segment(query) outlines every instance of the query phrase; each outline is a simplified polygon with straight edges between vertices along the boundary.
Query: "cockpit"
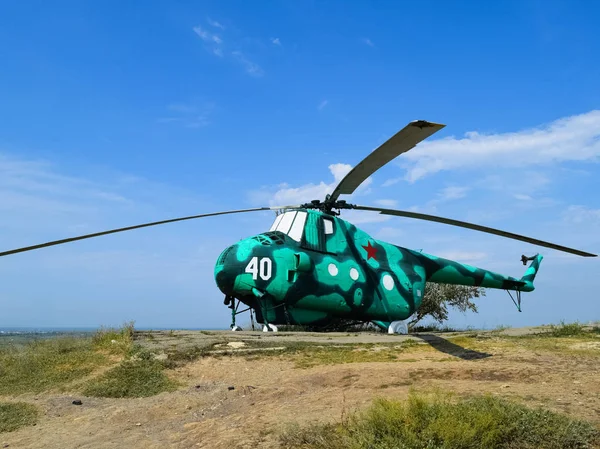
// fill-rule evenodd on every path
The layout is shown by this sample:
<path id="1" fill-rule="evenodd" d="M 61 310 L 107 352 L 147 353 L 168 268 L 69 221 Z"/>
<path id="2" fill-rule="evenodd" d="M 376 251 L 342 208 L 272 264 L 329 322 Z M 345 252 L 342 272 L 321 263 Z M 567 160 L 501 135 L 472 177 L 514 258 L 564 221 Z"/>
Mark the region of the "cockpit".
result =
<path id="1" fill-rule="evenodd" d="M 276 217 L 269 231 L 243 240 L 225 249 L 218 258 L 215 267 L 215 279 L 221 291 L 227 295 L 248 296 L 267 291 L 272 276 L 275 262 L 285 271 L 285 266 L 292 275 L 299 269 L 303 270 L 310 266 L 310 251 L 336 256 L 345 247 L 343 234 L 334 218 L 316 211 L 298 210 L 287 210 Z M 289 251 L 273 253 L 284 245 Z M 289 239 L 284 238 L 282 234 L 288 235 Z M 290 267 L 295 267 L 295 271 L 290 271 Z"/>
<path id="2" fill-rule="evenodd" d="M 308 213 L 304 211 L 288 211 L 277 216 L 269 231 L 271 232 L 275 231 L 279 231 L 286 234 L 295 241 L 300 242 L 302 237 Z"/>
<path id="3" fill-rule="evenodd" d="M 334 233 L 334 223 L 332 218 L 322 216 L 321 214 L 311 213 L 301 210 L 289 210 L 277 216 L 269 231 L 278 231 L 288 235 L 292 239 L 300 243 L 304 247 L 327 252 L 327 236 Z"/>

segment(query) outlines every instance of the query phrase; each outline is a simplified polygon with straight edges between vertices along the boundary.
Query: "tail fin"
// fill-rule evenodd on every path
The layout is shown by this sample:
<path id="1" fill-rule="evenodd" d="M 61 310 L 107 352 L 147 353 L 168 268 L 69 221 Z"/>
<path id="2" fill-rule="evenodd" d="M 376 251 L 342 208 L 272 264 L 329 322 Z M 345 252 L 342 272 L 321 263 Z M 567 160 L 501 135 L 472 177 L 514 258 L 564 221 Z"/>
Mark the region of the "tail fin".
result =
<path id="1" fill-rule="evenodd" d="M 520 280 L 526 284 L 526 288 L 532 290 L 534 289 L 533 282 L 539 269 L 539 266 L 544 256 L 538 254 L 534 256 L 529 258 L 523 255 L 521 259 L 524 265 L 530 260 L 532 261 L 527 270 L 523 276 Z"/>

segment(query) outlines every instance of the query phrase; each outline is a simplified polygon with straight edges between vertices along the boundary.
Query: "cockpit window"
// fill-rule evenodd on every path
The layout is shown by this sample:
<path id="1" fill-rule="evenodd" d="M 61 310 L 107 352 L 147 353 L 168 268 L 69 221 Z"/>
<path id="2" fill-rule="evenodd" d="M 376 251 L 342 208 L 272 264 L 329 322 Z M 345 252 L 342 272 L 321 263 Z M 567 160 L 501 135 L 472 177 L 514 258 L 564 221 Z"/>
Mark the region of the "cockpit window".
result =
<path id="1" fill-rule="evenodd" d="M 289 212 L 285 212 L 282 216 L 282 218 L 278 225 L 276 229 L 278 231 L 280 231 L 286 234 L 288 233 L 291 227 L 294 218 L 296 214 L 296 211 L 293 211 Z"/>
<path id="2" fill-rule="evenodd" d="M 289 211 L 282 214 L 278 215 L 275 221 L 269 231 L 279 231 L 289 235 L 293 239 L 299 242 L 302 237 L 307 217 L 307 213 L 303 211 Z"/>
<path id="3" fill-rule="evenodd" d="M 274 222 L 269 230 L 271 232 L 276 230 L 283 216 L 283 214 L 281 214 L 277 216 Z"/>
<path id="4" fill-rule="evenodd" d="M 298 242 L 301 240 L 307 215 L 307 212 L 299 211 L 296 216 L 294 220 L 293 224 L 288 235 L 293 239 Z"/>

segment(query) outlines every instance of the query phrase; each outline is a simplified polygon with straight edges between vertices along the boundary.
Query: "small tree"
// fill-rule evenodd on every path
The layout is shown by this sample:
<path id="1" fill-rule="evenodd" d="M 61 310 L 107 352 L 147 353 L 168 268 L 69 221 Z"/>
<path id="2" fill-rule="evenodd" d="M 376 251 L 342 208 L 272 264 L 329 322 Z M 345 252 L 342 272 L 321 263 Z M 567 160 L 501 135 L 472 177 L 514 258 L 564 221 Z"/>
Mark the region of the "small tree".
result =
<path id="1" fill-rule="evenodd" d="M 439 323 L 445 322 L 448 318 L 448 307 L 453 307 L 463 312 L 470 310 L 477 314 L 478 310 L 477 307 L 471 300 L 485 295 L 485 289 L 481 287 L 433 283 L 427 283 L 421 305 L 409 323 L 409 327 L 414 327 L 416 323 L 429 316 Z"/>

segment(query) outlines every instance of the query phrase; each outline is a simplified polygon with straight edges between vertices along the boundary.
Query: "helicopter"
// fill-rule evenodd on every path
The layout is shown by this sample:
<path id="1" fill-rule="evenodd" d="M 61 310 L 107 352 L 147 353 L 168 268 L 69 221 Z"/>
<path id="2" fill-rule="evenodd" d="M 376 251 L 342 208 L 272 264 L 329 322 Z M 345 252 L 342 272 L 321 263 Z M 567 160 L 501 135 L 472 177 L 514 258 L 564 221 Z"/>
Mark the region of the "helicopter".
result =
<path id="1" fill-rule="evenodd" d="M 535 279 L 543 256 L 539 254 L 529 257 L 521 255 L 521 263 L 528 266 L 522 277 L 516 278 L 392 244 L 374 238 L 340 216 L 343 210 L 368 211 L 386 215 L 418 219 L 465 228 L 521 241 L 585 257 L 593 257 L 597 255 L 513 233 L 471 223 L 416 212 L 351 204 L 338 197 L 351 194 L 370 176 L 393 159 L 417 146 L 420 142 L 442 129 L 446 125 L 415 119 L 374 150 L 342 178 L 332 192 L 323 199 L 315 199 L 305 204 L 244 209 L 207 213 L 141 224 L 63 239 L 1 252 L 0 257 L 109 234 L 182 221 L 215 216 L 262 211 L 275 211 L 276 217 L 268 231 L 244 239 L 224 249 L 218 257 L 214 269 L 214 278 L 217 286 L 224 296 L 224 304 L 232 310 L 231 331 L 243 330 L 236 323 L 236 316 L 249 310 L 265 332 L 278 331 L 277 325 L 301 325 L 324 326 L 339 318 L 371 323 L 391 334 L 408 332 L 407 320 L 420 308 L 427 282 L 481 287 L 506 290 L 517 308 L 521 312 L 521 292 L 533 292 Z M 241 303 L 248 307 L 238 311 Z"/>

